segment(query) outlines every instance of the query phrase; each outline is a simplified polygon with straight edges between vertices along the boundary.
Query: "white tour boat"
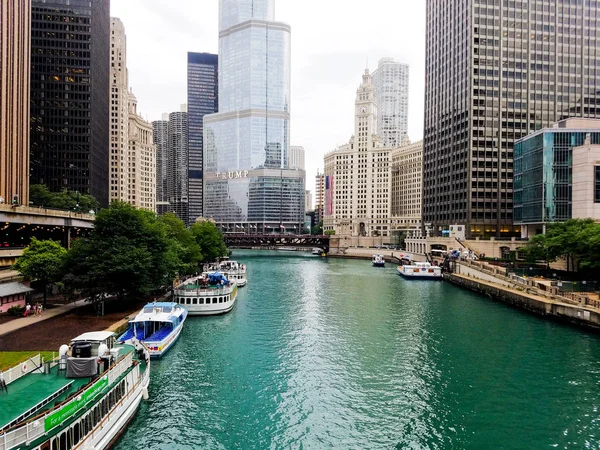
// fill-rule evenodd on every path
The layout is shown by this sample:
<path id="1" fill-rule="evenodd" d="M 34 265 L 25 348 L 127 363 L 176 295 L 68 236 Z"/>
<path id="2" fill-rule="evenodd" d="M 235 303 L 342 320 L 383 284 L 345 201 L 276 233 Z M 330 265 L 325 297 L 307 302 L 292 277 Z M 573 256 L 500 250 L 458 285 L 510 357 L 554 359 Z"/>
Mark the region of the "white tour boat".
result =
<path id="1" fill-rule="evenodd" d="M 416 262 L 411 264 L 399 266 L 397 270 L 399 275 L 409 278 L 420 279 L 435 279 L 442 280 L 442 268 L 439 266 L 434 266 L 427 262 Z"/>
<path id="2" fill-rule="evenodd" d="M 385 260 L 383 255 L 376 254 L 372 256 L 372 265 L 375 267 L 385 267 Z"/>
<path id="3" fill-rule="evenodd" d="M 215 315 L 227 313 L 233 309 L 238 293 L 238 289 L 237 284 L 233 281 L 229 281 L 220 271 L 188 279 L 174 290 L 174 301 L 184 306 L 192 316 L 197 315 Z"/>
<path id="4" fill-rule="evenodd" d="M 129 329 L 117 340 L 120 342 L 134 344 L 138 341 L 143 342 L 147 347 L 152 358 L 160 358 L 172 347 L 178 338 L 183 328 L 188 312 L 185 308 L 176 303 L 170 302 L 154 302 L 146 305 L 129 324 Z"/>
<path id="5" fill-rule="evenodd" d="M 148 351 L 142 343 L 136 347 L 127 344 L 115 345 L 115 333 L 103 331 L 84 334 L 72 340 L 70 346 L 64 345 L 60 348 L 58 360 L 44 362 L 39 355 L 19 365 L 0 374 L 0 450 L 42 450 L 87 449 L 104 450 L 110 448 L 117 440 L 135 414 L 142 399 L 147 399 L 150 373 L 150 360 Z"/>
<path id="6" fill-rule="evenodd" d="M 213 274 L 218 271 L 222 273 L 230 281 L 234 281 L 238 287 L 242 287 L 247 284 L 246 271 L 246 266 L 235 261 L 226 259 L 218 264 L 211 267 L 205 274 L 208 275 Z"/>

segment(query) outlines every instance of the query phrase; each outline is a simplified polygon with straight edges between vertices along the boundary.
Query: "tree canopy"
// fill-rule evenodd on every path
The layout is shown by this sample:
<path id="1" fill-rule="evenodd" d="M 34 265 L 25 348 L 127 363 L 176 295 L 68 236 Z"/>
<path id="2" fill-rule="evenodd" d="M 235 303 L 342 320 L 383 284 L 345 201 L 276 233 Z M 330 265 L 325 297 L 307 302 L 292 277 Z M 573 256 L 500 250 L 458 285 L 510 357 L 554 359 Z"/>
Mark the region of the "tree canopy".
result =
<path id="1" fill-rule="evenodd" d="M 110 207 L 100 211 L 96 218 L 94 230 L 90 237 L 76 240 L 66 259 L 64 283 L 71 290 L 76 290 L 93 301 L 101 299 L 104 295 L 136 298 L 147 294 L 161 287 L 170 285 L 175 277 L 179 264 L 176 251 L 173 247 L 173 240 L 168 237 L 163 223 L 159 221 L 154 213 L 148 211 L 135 209 L 131 205 L 118 201 L 112 203 Z"/>
<path id="2" fill-rule="evenodd" d="M 196 272 L 203 257 L 198 243 L 192 231 L 185 226 L 184 222 L 173 213 L 169 212 L 162 216 L 159 216 L 159 221 L 164 227 L 167 236 L 171 241 L 171 250 L 174 252 L 178 262 L 177 272 L 182 275 L 192 274 Z"/>
<path id="3" fill-rule="evenodd" d="M 203 262 L 212 262 L 219 258 L 227 255 L 227 249 L 223 239 L 223 235 L 213 222 L 209 221 L 200 221 L 202 222 L 197 222 L 192 226 L 191 231 L 196 241 L 199 246 Z"/>
<path id="4" fill-rule="evenodd" d="M 46 303 L 47 295 L 47 288 L 48 284 L 61 280 L 63 263 L 68 251 L 57 242 L 50 240 L 41 241 L 33 237 L 29 246 L 23 251 L 23 255 L 18 259 L 13 267 L 16 270 L 27 280 L 39 280 L 44 286 L 44 304 Z"/>
<path id="5" fill-rule="evenodd" d="M 44 185 L 30 185 L 30 203 L 35 206 L 82 212 L 86 213 L 90 211 L 99 211 L 99 203 L 92 195 L 77 192 L 64 190 L 60 192 L 52 192 Z"/>
<path id="6" fill-rule="evenodd" d="M 534 236 L 524 249 L 528 260 L 532 261 L 542 259 L 551 262 L 561 258 L 566 258 L 568 270 L 600 270 L 600 223 L 596 223 L 591 219 L 572 219 L 565 222 L 548 224 L 546 234 Z"/>

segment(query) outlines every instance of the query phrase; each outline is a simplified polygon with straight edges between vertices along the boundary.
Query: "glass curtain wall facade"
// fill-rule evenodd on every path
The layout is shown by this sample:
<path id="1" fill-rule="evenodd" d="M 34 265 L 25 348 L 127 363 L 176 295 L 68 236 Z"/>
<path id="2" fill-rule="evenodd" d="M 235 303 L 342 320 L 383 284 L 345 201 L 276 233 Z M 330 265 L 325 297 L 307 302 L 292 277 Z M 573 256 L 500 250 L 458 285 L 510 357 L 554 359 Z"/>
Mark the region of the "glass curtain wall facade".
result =
<path id="1" fill-rule="evenodd" d="M 517 142 L 514 147 L 515 157 L 514 188 L 515 192 L 514 205 L 515 224 L 533 226 L 530 235 L 543 233 L 543 225 L 548 223 L 565 221 L 572 218 L 572 188 L 573 176 L 572 172 L 573 148 L 584 145 L 588 135 L 592 144 L 600 144 L 600 131 L 579 130 L 543 129 Z"/>
<path id="2" fill-rule="evenodd" d="M 110 0 L 32 0 L 31 78 L 31 140 L 30 167 L 32 184 L 44 184 L 53 191 L 67 189 L 93 195 L 103 206 L 107 206 L 109 197 L 109 154 Z"/>
<path id="3" fill-rule="evenodd" d="M 204 216 L 215 220 L 224 231 L 256 233 L 283 231 L 300 232 L 304 219 L 304 170 L 289 170 L 290 84 L 290 26 L 274 21 L 274 0 L 220 0 L 219 84 L 219 114 L 204 116 Z"/>
<path id="4" fill-rule="evenodd" d="M 462 0 L 427 0 L 426 74 L 424 140 L 424 195 L 423 220 L 436 236 L 453 224 L 462 224 L 466 226 L 468 236 L 511 236 L 519 234 L 519 226 L 513 226 L 513 148 L 516 140 L 566 117 L 600 117 L 600 111 L 596 106 L 600 90 L 600 36 L 597 31 L 600 20 L 600 3 L 563 0 L 544 1 Z"/>
<path id="5" fill-rule="evenodd" d="M 189 180 L 189 192 L 188 196 L 189 206 L 189 217 L 190 225 L 194 223 L 198 218 L 203 216 L 203 120 L 205 115 L 216 113 L 218 109 L 218 55 L 205 53 L 188 53 L 188 122 L 189 156 L 188 160 Z"/>

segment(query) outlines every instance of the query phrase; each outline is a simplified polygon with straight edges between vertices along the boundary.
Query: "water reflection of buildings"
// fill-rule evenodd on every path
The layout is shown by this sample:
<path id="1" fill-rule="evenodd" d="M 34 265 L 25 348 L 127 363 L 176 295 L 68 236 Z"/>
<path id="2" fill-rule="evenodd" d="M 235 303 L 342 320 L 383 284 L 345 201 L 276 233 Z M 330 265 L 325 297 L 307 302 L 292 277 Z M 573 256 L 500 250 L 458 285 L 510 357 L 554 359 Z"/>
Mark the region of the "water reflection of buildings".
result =
<path id="1" fill-rule="evenodd" d="M 274 21 L 274 0 L 255 0 L 249 8 L 249 0 L 221 0 L 220 7 L 219 80 L 219 113 L 205 116 L 204 121 L 206 137 L 204 151 L 205 170 L 204 185 L 204 217 L 213 218 L 225 231 L 265 232 L 301 230 L 304 216 L 304 170 L 289 170 L 290 74 L 290 27 L 286 24 Z"/>

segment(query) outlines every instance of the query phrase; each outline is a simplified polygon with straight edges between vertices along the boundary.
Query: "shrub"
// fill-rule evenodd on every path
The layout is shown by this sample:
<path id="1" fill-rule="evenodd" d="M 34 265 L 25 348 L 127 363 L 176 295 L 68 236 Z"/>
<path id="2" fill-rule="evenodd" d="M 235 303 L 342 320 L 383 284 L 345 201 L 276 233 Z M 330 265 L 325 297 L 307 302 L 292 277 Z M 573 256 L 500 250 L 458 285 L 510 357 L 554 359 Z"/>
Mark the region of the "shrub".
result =
<path id="1" fill-rule="evenodd" d="M 23 316 L 25 311 L 25 307 L 17 306 L 13 306 L 9 308 L 7 312 L 9 316 L 15 316 L 19 317 Z"/>

